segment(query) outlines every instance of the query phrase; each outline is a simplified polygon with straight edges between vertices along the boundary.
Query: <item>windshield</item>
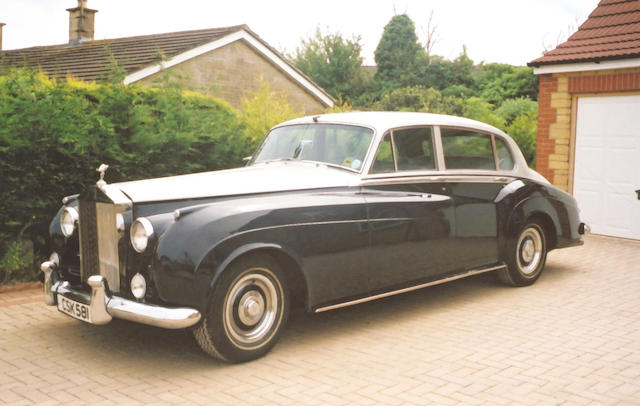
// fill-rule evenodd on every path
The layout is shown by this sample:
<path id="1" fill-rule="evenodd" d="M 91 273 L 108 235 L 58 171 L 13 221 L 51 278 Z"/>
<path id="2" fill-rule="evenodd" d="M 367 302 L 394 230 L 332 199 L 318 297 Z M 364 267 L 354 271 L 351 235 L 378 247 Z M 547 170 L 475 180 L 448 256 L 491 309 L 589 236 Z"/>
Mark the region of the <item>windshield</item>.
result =
<path id="1" fill-rule="evenodd" d="M 253 163 L 258 163 L 267 161 L 288 159 L 316 161 L 339 166 L 358 171 L 360 170 L 373 136 L 373 131 L 367 128 L 355 126 L 331 124 L 305 124 L 280 127 L 270 132 L 261 147 L 254 156 Z"/>

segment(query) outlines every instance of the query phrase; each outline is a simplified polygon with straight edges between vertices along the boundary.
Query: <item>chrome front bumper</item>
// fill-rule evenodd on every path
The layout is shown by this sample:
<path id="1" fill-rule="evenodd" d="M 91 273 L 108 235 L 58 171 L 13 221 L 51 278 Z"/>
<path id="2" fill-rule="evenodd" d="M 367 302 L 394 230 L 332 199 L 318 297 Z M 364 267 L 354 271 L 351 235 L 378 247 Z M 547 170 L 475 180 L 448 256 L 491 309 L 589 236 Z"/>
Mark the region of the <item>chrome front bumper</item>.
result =
<path id="1" fill-rule="evenodd" d="M 201 317 L 200 311 L 190 308 L 171 308 L 141 303 L 116 296 L 110 293 L 106 286 L 104 277 L 100 275 L 94 275 L 89 277 L 87 282 L 91 288 L 91 293 L 73 288 L 68 282 L 59 280 L 55 262 L 47 261 L 41 264 L 41 269 L 44 274 L 44 300 L 47 305 L 57 305 L 57 295 L 61 295 L 69 299 L 83 303 L 89 306 L 91 314 L 91 324 L 102 325 L 109 323 L 114 317 L 144 324 L 170 329 L 177 329 L 189 327 L 197 323 Z"/>

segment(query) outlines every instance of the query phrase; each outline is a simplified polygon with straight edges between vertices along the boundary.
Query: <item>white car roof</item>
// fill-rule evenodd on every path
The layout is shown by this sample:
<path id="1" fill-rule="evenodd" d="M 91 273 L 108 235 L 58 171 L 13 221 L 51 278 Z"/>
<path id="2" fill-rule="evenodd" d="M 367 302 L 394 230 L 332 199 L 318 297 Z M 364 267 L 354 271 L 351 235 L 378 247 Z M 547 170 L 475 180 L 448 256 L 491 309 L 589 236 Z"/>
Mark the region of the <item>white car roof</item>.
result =
<path id="1" fill-rule="evenodd" d="M 513 174 L 546 183 L 549 183 L 544 177 L 532 169 L 528 167 L 523 155 L 515 141 L 505 133 L 497 128 L 482 122 L 466 118 L 439 114 L 412 112 L 366 111 L 368 112 L 353 112 L 322 114 L 313 116 L 307 116 L 287 121 L 276 126 L 274 128 L 290 125 L 299 124 L 326 123 L 336 124 L 355 125 L 372 128 L 378 133 L 374 141 L 377 145 L 382 135 L 389 129 L 414 126 L 437 126 L 460 127 L 501 135 L 511 147 L 516 166 L 512 172 Z M 374 157 L 370 156 L 366 159 L 369 161 Z"/>
<path id="2" fill-rule="evenodd" d="M 411 112 L 388 112 L 368 111 L 366 112 L 356 112 L 334 113 L 303 117 L 287 121 L 278 125 L 277 127 L 295 124 L 318 123 L 337 123 L 370 127 L 375 128 L 379 134 L 392 128 L 423 125 L 451 126 L 454 127 L 458 126 L 483 131 L 505 135 L 502 131 L 490 125 L 478 121 L 460 117 L 438 114 Z"/>

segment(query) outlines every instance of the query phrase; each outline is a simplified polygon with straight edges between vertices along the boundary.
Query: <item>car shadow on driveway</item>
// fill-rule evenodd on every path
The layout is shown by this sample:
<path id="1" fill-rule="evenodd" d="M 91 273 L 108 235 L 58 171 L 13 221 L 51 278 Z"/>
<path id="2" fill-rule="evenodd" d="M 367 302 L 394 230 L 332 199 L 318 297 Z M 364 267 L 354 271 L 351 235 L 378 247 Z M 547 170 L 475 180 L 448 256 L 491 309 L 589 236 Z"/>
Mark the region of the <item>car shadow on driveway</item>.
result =
<path id="1" fill-rule="evenodd" d="M 265 359 L 303 357 L 305 352 L 331 346 L 342 340 L 356 340 L 353 335 L 368 334 L 376 335 L 376 329 L 393 329 L 393 324 L 400 325 L 426 319 L 433 315 L 445 316 L 448 311 L 468 308 L 471 312 L 477 302 L 513 292 L 520 289 L 506 287 L 498 283 L 494 274 L 482 274 L 464 279 L 370 302 L 317 314 L 309 314 L 298 308 L 292 310 L 288 324 L 273 352 Z M 116 319 L 106 326 L 92 326 L 60 315 L 32 327 L 50 338 L 49 345 L 61 354 L 74 354 L 74 359 L 90 359 L 97 363 L 132 363 L 141 368 L 165 368 L 168 362 L 173 368 L 195 371 L 221 367 L 227 365 L 206 355 L 198 346 L 189 330 L 168 330 Z M 562 274 L 579 270 L 553 264 L 547 268 L 537 284 L 554 283 Z M 49 308 L 53 312 L 57 314 L 56 308 Z M 28 334 L 28 328 L 21 333 Z"/>

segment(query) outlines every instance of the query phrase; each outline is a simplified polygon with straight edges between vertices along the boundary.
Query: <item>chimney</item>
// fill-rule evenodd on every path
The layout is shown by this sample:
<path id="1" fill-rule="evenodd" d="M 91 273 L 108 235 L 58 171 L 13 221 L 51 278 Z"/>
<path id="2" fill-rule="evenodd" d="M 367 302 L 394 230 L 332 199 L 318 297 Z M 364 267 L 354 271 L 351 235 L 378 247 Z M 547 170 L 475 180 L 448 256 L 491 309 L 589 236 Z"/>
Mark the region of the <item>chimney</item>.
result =
<path id="1" fill-rule="evenodd" d="M 2 49 L 2 36 L 3 26 L 7 25 L 5 24 L 0 22 L 0 52 Z"/>
<path id="2" fill-rule="evenodd" d="M 94 18 L 97 11 L 87 8 L 87 0 L 78 0 L 76 8 L 66 9 L 70 13 L 69 18 L 69 44 L 76 45 L 88 41 L 94 40 Z"/>

